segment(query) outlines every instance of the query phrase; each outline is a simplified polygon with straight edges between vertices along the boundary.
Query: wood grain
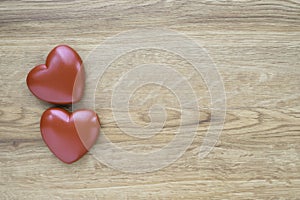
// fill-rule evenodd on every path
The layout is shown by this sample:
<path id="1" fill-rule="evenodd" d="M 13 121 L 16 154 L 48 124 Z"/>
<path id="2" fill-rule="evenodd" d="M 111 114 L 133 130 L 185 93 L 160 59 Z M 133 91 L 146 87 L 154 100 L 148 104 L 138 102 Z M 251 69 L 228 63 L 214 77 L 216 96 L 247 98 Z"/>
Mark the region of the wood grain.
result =
<path id="1" fill-rule="evenodd" d="M 232 0 L 178 1 L 168 0 L 132 1 L 127 0 L 97 1 L 70 0 L 66 1 L 12 1 L 0 1 L 0 85 L 0 199 L 180 199 L 299 199 L 300 193 L 300 69 L 300 2 L 296 0 Z M 34 66 L 44 62 L 48 52 L 57 44 L 68 44 L 76 49 L 82 57 L 86 58 L 91 51 L 108 37 L 132 29 L 149 27 L 160 27 L 172 29 L 186 35 L 203 46 L 214 61 L 224 82 L 227 101 L 226 119 L 223 131 L 215 148 L 205 159 L 198 159 L 198 153 L 209 124 L 210 111 L 208 91 L 199 77 L 194 77 L 189 80 L 196 88 L 197 95 L 201 97 L 201 116 L 196 138 L 181 158 L 167 167 L 157 171 L 144 174 L 126 173 L 109 167 L 97 161 L 91 153 L 72 165 L 65 165 L 53 156 L 42 141 L 39 131 L 39 119 L 44 110 L 52 105 L 36 100 L 24 84 L 27 73 Z M 175 110 L 179 107 L 166 90 L 160 89 L 162 103 L 169 103 L 168 119 L 162 133 L 148 140 L 131 137 L 123 133 L 113 119 L 112 110 L 105 106 L 109 99 L 104 92 L 123 67 L 153 59 L 169 61 L 183 73 L 192 74 L 189 64 L 176 57 L 159 52 L 147 52 L 139 51 L 122 57 L 115 61 L 97 90 L 95 108 L 101 119 L 102 129 L 114 143 L 128 150 L 140 152 L 160 148 L 172 139 L 181 114 Z M 148 107 L 154 102 L 150 101 L 141 107 L 131 110 L 132 118 L 137 123 L 143 125 L 148 123 L 147 113 Z M 143 88 L 132 101 L 133 105 L 155 86 Z"/>

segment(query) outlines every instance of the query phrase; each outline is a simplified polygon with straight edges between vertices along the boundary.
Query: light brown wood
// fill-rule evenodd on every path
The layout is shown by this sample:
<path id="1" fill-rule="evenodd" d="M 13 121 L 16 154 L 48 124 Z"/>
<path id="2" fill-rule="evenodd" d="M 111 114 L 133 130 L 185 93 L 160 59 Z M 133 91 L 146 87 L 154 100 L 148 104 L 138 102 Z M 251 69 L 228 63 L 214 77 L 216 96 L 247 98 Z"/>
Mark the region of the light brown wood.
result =
<path id="1" fill-rule="evenodd" d="M 300 65 L 300 2 L 296 0 L 241 1 L 222 0 L 190 1 L 128 1 L 22 1 L 13 1 L 0 2 L 0 85 L 0 98 L 0 199 L 170 199 L 299 199 L 300 195 Z M 127 30 L 149 27 L 164 27 L 184 34 L 203 46 L 214 61 L 224 82 L 227 101 L 226 119 L 223 131 L 216 146 L 205 159 L 198 159 L 199 147 L 202 143 L 209 124 L 210 111 L 209 94 L 202 79 L 196 76 L 189 79 L 200 99 L 201 116 L 197 134 L 192 144 L 180 159 L 165 168 L 152 172 L 141 174 L 123 172 L 109 167 L 98 161 L 90 152 L 75 164 L 65 165 L 52 155 L 42 140 L 39 131 L 39 120 L 43 111 L 52 105 L 37 100 L 28 90 L 25 81 L 28 71 L 36 65 L 44 62 L 49 51 L 57 44 L 67 44 L 76 49 L 82 58 L 86 58 L 91 51 L 107 38 Z M 112 142 L 129 151 L 138 152 L 159 149 L 172 140 L 180 117 L 179 106 L 167 90 L 152 85 L 142 88 L 131 101 L 133 105 L 146 97 L 150 90 L 157 89 L 162 97 L 155 99 L 151 99 L 141 106 L 131 110 L 132 119 L 138 124 L 146 125 L 150 120 L 147 114 L 149 107 L 156 102 L 168 105 L 168 117 L 163 131 L 149 139 L 134 138 L 123 133 L 114 120 L 111 109 L 106 104 L 110 97 L 105 89 L 110 88 L 122 70 L 128 70 L 130 66 L 150 61 L 168 62 L 186 76 L 193 74 L 190 64 L 179 57 L 162 51 L 144 51 L 140 50 L 121 57 L 114 62 L 96 90 L 95 108 L 101 119 L 102 129 Z"/>

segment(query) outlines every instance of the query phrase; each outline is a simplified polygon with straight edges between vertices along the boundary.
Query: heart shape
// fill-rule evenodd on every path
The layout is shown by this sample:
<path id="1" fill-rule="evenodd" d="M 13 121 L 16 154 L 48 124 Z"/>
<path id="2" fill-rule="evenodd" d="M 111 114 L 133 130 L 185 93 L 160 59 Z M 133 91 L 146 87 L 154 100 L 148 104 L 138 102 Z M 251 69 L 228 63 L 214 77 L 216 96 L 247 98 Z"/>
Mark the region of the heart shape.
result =
<path id="1" fill-rule="evenodd" d="M 100 123 L 99 119 L 97 115 L 94 111 L 88 110 L 80 110 L 70 113 L 60 108 L 50 108 L 44 112 L 41 118 L 40 126 L 42 137 L 44 141 L 52 152 L 57 157 L 62 161 L 69 164 L 74 162 L 81 158 L 94 144 L 99 134 L 100 128 Z"/>
<path id="2" fill-rule="evenodd" d="M 81 98 L 83 94 L 85 78 L 84 70 L 81 59 L 77 52 L 70 47 L 66 45 L 59 45 L 52 50 L 48 55 L 45 64 L 38 65 L 30 71 L 26 79 L 29 90 L 38 98 L 42 100 L 50 103 L 59 104 L 68 104 L 78 102 Z"/>

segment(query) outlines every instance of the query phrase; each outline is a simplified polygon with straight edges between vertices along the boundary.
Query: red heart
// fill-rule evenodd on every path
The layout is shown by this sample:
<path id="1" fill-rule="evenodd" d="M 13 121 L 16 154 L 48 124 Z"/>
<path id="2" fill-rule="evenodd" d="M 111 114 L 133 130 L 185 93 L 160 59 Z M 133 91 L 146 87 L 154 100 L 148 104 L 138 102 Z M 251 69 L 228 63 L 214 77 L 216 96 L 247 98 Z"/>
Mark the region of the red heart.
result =
<path id="1" fill-rule="evenodd" d="M 85 77 L 84 70 L 81 59 L 77 52 L 70 47 L 65 45 L 61 45 L 54 48 L 48 55 L 46 60 L 46 64 L 42 64 L 37 66 L 30 71 L 27 77 L 27 83 L 28 87 L 33 94 L 40 99 L 46 101 L 50 103 L 59 104 L 68 104 L 78 102 L 81 98 L 83 94 Z"/>
<path id="2" fill-rule="evenodd" d="M 88 110 L 80 110 L 70 113 L 60 108 L 50 108 L 44 112 L 41 118 L 40 125 L 41 133 L 44 141 L 52 152 L 62 161 L 69 164 L 74 162 L 81 158 L 93 145 L 97 138 L 99 134 L 100 127 L 100 123 L 99 119 L 97 115 L 94 111 Z"/>

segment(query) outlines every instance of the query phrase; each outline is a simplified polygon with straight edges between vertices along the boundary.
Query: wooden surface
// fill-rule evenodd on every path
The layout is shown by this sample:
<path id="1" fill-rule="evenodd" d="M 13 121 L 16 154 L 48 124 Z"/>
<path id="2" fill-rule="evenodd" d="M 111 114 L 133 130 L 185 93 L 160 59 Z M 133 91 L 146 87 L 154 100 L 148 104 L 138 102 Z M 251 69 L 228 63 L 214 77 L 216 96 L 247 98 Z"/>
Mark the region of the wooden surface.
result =
<path id="1" fill-rule="evenodd" d="M 0 85 L 1 106 L 0 112 L 0 199 L 159 199 L 163 198 L 178 199 L 299 199 L 300 195 L 300 68 L 300 2 L 296 0 L 275 0 L 261 1 L 257 0 L 235 1 L 228 0 L 184 1 L 132 1 L 127 0 L 99 1 L 12 1 L 0 1 Z M 224 129 L 215 148 L 205 159 L 198 159 L 198 148 L 208 127 L 209 109 L 203 109 L 196 138 L 181 158 L 169 166 L 160 170 L 144 174 L 126 173 L 100 163 L 89 153 L 79 161 L 71 165 L 63 164 L 51 154 L 43 142 L 39 132 L 39 119 L 44 110 L 51 106 L 34 98 L 27 88 L 25 81 L 28 71 L 34 66 L 44 62 L 47 54 L 55 45 L 64 43 L 74 47 L 84 59 L 99 43 L 109 37 L 127 30 L 149 27 L 164 27 L 183 33 L 204 46 L 214 61 L 224 82 L 227 100 L 226 119 Z M 102 121 L 102 130 L 108 134 L 111 141 L 129 150 L 141 151 L 141 147 L 159 148 L 170 141 L 170 128 L 175 127 L 180 113 L 169 111 L 170 117 L 165 129 L 152 140 L 135 139 L 122 133 L 113 119 L 110 109 L 101 107 L 101 98 L 105 99 L 100 86 L 95 108 Z M 115 66 L 127 66 L 130 61 L 138 62 L 151 54 L 146 52 L 137 52 L 135 56 L 130 55 L 115 62 Z M 147 109 L 147 104 L 141 109 L 132 111 L 133 118 L 137 123 L 146 124 L 149 120 L 142 111 Z M 201 83 L 197 91 L 199 96 L 207 97 L 207 92 Z M 113 68 L 105 80 L 110 80 L 118 72 L 118 68 Z M 204 101 L 200 104 L 205 108 L 208 102 Z M 195 80 L 191 79 L 191 84 L 200 84 Z M 156 51 L 157 59 L 163 54 Z M 140 95 L 147 93 L 146 87 Z M 168 99 L 166 94 L 161 101 Z"/>

